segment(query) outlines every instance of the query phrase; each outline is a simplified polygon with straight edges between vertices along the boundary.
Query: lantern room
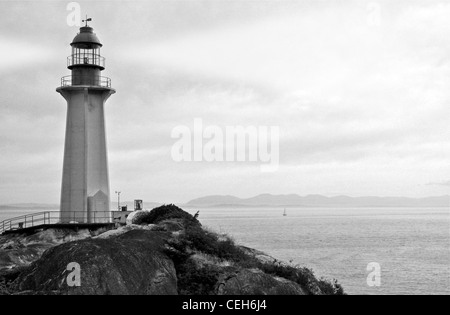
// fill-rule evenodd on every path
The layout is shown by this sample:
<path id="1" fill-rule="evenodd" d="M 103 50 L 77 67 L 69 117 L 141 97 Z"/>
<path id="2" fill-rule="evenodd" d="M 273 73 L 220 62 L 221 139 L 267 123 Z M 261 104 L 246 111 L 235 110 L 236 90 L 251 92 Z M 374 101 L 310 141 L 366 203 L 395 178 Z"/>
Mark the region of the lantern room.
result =
<path id="1" fill-rule="evenodd" d="M 95 67 L 103 71 L 105 67 L 105 58 L 100 55 L 100 49 L 102 45 L 91 27 L 85 26 L 80 28 L 80 32 L 76 35 L 71 44 L 72 48 L 72 55 L 68 57 L 68 68 L 72 70 L 76 67 L 83 67 L 88 66 Z"/>

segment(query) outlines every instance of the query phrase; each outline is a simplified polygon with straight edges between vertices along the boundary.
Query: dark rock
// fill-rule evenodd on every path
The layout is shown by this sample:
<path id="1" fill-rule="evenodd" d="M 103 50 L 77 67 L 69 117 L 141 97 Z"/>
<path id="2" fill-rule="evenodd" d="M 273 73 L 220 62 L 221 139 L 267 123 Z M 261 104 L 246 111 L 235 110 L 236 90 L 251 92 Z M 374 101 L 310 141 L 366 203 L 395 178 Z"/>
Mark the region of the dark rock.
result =
<path id="1" fill-rule="evenodd" d="M 235 273 L 228 273 L 221 276 L 216 287 L 216 294 L 221 295 L 306 295 L 306 294 L 299 284 L 285 279 L 268 275 L 257 269 L 243 269 Z"/>
<path id="2" fill-rule="evenodd" d="M 67 243 L 50 249 L 35 263 L 26 271 L 21 274 L 17 282 L 16 292 L 32 291 L 42 294 L 68 294 L 93 295 L 118 294 L 177 294 L 177 284 L 176 273 L 172 261 L 165 256 L 161 251 L 168 233 L 140 230 L 134 230 L 112 239 L 91 239 Z M 81 270 L 81 287 L 69 287 L 66 280 L 70 272 L 66 270 L 68 265 L 73 262 L 79 263 Z"/>
<path id="3" fill-rule="evenodd" d="M 8 295 L 13 293 L 15 291 L 11 288 L 14 286 L 14 281 L 19 277 L 21 273 L 24 269 L 24 267 L 18 267 L 7 270 L 0 271 L 0 295 Z"/>

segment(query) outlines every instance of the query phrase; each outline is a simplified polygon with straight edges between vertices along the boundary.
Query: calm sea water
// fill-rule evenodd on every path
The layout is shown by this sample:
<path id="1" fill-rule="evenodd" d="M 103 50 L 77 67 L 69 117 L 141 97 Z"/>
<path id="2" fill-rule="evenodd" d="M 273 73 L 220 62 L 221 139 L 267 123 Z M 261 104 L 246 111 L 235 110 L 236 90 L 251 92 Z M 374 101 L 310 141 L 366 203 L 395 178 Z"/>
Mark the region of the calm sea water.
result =
<path id="1" fill-rule="evenodd" d="M 283 208 L 233 208 L 193 209 L 186 208 L 192 214 L 199 210 L 201 223 L 216 231 L 231 235 L 237 243 L 260 250 L 279 259 L 313 269 L 317 277 L 337 278 L 348 294 L 443 294 L 450 295 L 450 208 L 366 208 L 344 209 L 316 208 L 288 208 L 286 217 L 282 216 Z M 379 263 L 381 267 L 381 287 L 368 287 L 367 282 L 368 274 L 367 265 L 373 262 Z M 0 211 L 0 220 L 14 216 L 31 212 L 29 211 Z"/>

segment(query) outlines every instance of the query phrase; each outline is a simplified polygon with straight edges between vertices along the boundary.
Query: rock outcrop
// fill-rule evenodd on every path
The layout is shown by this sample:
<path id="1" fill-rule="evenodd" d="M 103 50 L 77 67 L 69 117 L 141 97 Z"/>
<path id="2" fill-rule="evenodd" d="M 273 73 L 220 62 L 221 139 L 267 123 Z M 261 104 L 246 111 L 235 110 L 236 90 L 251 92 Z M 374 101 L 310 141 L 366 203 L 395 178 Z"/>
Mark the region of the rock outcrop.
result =
<path id="1" fill-rule="evenodd" d="M 283 278 L 271 276 L 266 274 L 260 270 L 256 269 L 243 269 L 234 273 L 226 273 L 221 276 L 217 285 L 216 292 L 219 295 L 306 295 L 306 292 L 302 289 L 300 285 L 292 281 Z"/>
<path id="2" fill-rule="evenodd" d="M 35 263 L 17 279 L 17 292 L 36 292 L 42 294 L 72 294 L 95 295 L 132 295 L 177 294 L 177 284 L 176 273 L 173 262 L 162 253 L 167 233 L 142 230 L 131 231 L 112 239 L 91 239 L 67 243 L 50 249 Z M 67 266 L 74 262 L 80 265 L 80 286 L 69 286 L 67 280 L 72 270 L 67 270 Z"/>
<path id="3" fill-rule="evenodd" d="M 309 269 L 289 266 L 257 250 L 238 246 L 229 238 L 203 229 L 199 221 L 176 206 L 168 205 L 135 215 L 130 224 L 115 230 L 105 231 L 99 235 L 84 231 L 76 233 L 65 231 L 43 231 L 31 236 L 17 236 L 0 237 L 0 259 L 9 266 L 0 272 L 0 294 L 95 295 L 131 295 L 211 294 L 222 295 L 295 295 L 318 294 L 342 294 L 343 290 L 338 284 L 316 279 Z M 80 283 L 73 283 L 72 279 L 78 279 Z"/>

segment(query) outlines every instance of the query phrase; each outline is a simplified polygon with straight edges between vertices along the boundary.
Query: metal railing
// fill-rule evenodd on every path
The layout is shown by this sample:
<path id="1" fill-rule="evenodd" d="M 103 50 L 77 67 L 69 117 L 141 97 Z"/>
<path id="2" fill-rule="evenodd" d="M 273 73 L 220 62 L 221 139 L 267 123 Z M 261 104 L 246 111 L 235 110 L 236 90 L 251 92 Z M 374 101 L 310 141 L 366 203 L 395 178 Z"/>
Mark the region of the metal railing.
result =
<path id="1" fill-rule="evenodd" d="M 111 88 L 111 79 L 107 77 L 99 76 L 86 76 L 68 75 L 70 76 L 65 76 L 61 78 L 61 87 L 74 86 L 86 85 L 89 86 L 95 86 L 102 87 Z"/>
<path id="2" fill-rule="evenodd" d="M 15 230 L 19 230 L 41 225 L 58 224 L 85 224 L 108 223 L 113 222 L 112 213 L 107 211 L 98 213 L 94 211 L 89 213 L 85 211 L 78 211 L 67 213 L 62 213 L 59 211 L 45 211 L 47 212 L 42 212 L 25 215 L 5 220 L 0 223 L 0 235 L 7 231 Z"/>
<path id="3" fill-rule="evenodd" d="M 100 67 L 104 69 L 105 67 L 105 58 L 97 54 L 85 53 L 81 53 L 79 54 L 74 54 L 67 57 L 67 66 L 70 67 L 78 65 L 92 65 Z"/>

